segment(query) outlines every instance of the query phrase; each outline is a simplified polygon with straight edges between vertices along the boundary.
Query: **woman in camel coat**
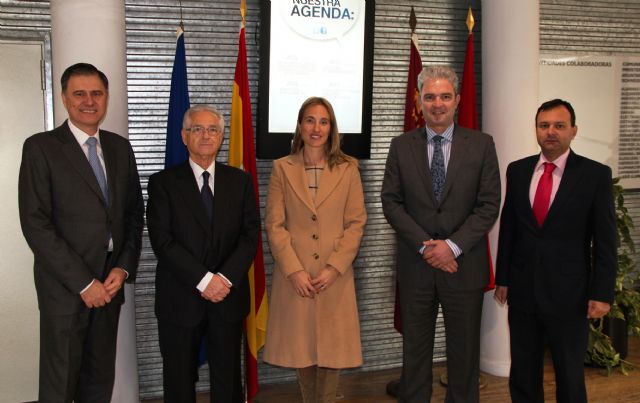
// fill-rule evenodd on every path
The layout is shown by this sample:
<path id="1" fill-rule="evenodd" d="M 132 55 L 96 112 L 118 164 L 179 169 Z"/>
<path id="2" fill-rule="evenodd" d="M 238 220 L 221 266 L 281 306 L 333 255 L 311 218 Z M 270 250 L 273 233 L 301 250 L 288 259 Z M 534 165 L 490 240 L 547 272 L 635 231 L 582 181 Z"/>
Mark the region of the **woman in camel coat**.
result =
<path id="1" fill-rule="evenodd" d="M 334 402 L 340 368 L 359 367 L 362 363 L 359 325 L 352 264 L 357 254 L 366 221 L 363 191 L 356 160 L 342 153 L 334 112 L 329 102 L 322 98 L 313 97 L 305 101 L 300 110 L 291 154 L 274 162 L 267 201 L 266 228 L 271 251 L 275 261 L 264 360 L 269 363 L 283 367 L 296 368 L 304 402 Z"/>

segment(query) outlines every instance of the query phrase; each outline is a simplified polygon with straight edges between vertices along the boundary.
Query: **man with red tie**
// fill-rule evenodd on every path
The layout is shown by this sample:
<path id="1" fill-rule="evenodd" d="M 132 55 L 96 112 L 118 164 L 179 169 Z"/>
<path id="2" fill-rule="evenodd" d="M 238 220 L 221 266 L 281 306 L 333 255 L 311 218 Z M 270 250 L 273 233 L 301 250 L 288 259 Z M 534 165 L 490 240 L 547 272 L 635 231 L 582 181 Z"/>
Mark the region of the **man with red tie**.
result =
<path id="1" fill-rule="evenodd" d="M 588 318 L 599 318 L 608 313 L 613 297 L 617 266 L 616 251 L 616 222 L 612 191 L 611 168 L 576 154 L 569 147 L 576 135 L 575 114 L 571 104 L 558 98 L 541 104 L 536 115 L 536 134 L 541 153 L 511 163 L 507 169 L 507 190 L 501 218 L 497 263 L 495 298 L 501 303 L 508 302 L 511 352 L 510 393 L 513 402 L 544 402 L 543 387 L 543 362 L 545 343 L 550 347 L 556 378 L 556 397 L 558 402 L 587 402 L 583 364 L 588 340 Z"/>

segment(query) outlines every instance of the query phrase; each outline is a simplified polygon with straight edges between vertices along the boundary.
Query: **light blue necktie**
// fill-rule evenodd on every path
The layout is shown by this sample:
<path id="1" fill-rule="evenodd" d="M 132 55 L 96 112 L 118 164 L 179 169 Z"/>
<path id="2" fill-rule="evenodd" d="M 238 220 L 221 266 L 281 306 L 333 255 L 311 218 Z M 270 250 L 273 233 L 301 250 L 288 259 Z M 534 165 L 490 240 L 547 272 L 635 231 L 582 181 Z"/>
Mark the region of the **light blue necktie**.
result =
<path id="1" fill-rule="evenodd" d="M 91 167 L 95 175 L 103 195 L 106 204 L 108 205 L 108 190 L 106 176 L 97 154 L 97 139 L 94 137 L 89 137 L 86 141 L 88 148 L 88 159 Z"/>
<path id="2" fill-rule="evenodd" d="M 437 201 L 441 202 L 443 190 L 444 188 L 445 178 L 444 155 L 442 149 L 442 143 L 443 136 L 438 135 L 433 137 L 434 147 L 431 166 L 431 173 L 432 177 L 434 194 Z"/>

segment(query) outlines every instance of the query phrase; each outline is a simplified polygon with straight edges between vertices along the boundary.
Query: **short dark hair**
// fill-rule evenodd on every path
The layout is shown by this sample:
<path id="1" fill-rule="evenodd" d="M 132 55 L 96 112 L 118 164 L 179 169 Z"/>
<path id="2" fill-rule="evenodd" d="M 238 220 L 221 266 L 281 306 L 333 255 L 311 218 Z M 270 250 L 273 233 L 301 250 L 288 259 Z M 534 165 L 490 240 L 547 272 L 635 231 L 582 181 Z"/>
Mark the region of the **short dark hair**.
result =
<path id="1" fill-rule="evenodd" d="M 557 108 L 563 106 L 569 111 L 571 119 L 571 126 L 575 128 L 576 117 L 575 112 L 571 104 L 567 101 L 560 99 L 555 99 L 548 101 L 541 104 L 537 111 L 535 118 L 535 122 L 537 125 L 537 117 L 541 112 Z"/>
<path id="2" fill-rule="evenodd" d="M 61 83 L 62 91 L 65 92 L 67 87 L 68 82 L 71 77 L 75 75 L 82 75 L 86 76 L 93 75 L 97 75 L 103 83 L 104 87 L 108 90 L 108 80 L 105 74 L 101 71 L 91 64 L 85 63 L 76 63 L 65 70 L 61 77 Z"/>

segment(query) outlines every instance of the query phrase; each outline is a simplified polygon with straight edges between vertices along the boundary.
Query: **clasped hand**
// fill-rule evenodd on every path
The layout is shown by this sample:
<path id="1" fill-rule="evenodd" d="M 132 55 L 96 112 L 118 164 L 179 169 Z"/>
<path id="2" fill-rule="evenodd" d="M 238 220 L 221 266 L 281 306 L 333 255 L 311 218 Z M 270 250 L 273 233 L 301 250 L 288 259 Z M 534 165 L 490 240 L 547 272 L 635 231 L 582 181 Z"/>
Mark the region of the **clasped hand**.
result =
<path id="1" fill-rule="evenodd" d="M 111 302 L 112 299 L 121 288 L 126 278 L 126 273 L 123 268 L 115 267 L 110 272 L 104 282 L 94 279 L 90 286 L 80 294 L 83 301 L 88 308 L 95 308 L 102 307 Z"/>
<path id="2" fill-rule="evenodd" d="M 423 242 L 424 248 L 422 256 L 424 261 L 435 268 L 449 273 L 453 273 L 457 272 L 458 266 L 453 253 L 448 244 L 443 240 L 429 240 Z"/>
<path id="3" fill-rule="evenodd" d="M 314 298 L 315 294 L 318 294 L 331 286 L 339 275 L 338 270 L 331 266 L 327 266 L 320 270 L 320 271 L 315 278 L 311 278 L 310 274 L 306 270 L 301 270 L 293 273 L 288 277 L 294 289 L 299 296 L 303 297 Z"/>
<path id="4" fill-rule="evenodd" d="M 209 282 L 207 286 L 203 292 L 201 292 L 201 296 L 209 301 L 216 303 L 224 300 L 229 293 L 231 289 L 221 277 L 217 275 L 214 275 Z"/>

